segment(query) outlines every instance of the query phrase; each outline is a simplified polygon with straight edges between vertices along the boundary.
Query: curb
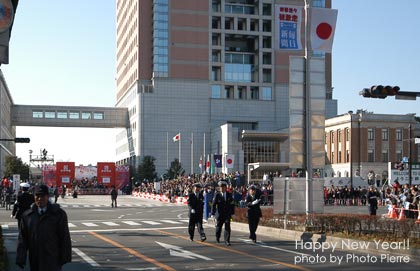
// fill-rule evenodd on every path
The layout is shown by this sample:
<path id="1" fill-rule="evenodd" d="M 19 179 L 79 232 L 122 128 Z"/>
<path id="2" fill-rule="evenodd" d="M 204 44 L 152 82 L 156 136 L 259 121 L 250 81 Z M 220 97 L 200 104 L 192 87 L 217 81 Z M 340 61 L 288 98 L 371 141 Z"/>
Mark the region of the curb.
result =
<path id="1" fill-rule="evenodd" d="M 302 241 L 305 243 L 309 242 L 312 243 L 322 243 L 337 244 L 337 249 L 344 251 L 356 253 L 365 252 L 383 255 L 388 254 L 391 256 L 398 256 L 405 255 L 420 262 L 420 249 L 409 247 L 408 248 L 396 249 L 391 248 L 387 249 L 376 249 L 377 245 L 375 242 L 367 241 L 363 240 L 342 238 L 331 236 L 327 236 L 324 234 L 314 234 L 310 232 L 305 232 L 281 229 L 264 226 L 258 226 L 257 235 L 266 236 L 273 238 L 292 240 L 298 242 Z M 249 231 L 248 224 L 245 223 L 231 222 L 231 228 L 236 231 L 247 232 Z M 362 248 L 350 248 L 353 246 L 362 246 Z M 402 241 L 400 246 L 403 246 Z M 378 243 L 381 240 L 377 240 Z"/>

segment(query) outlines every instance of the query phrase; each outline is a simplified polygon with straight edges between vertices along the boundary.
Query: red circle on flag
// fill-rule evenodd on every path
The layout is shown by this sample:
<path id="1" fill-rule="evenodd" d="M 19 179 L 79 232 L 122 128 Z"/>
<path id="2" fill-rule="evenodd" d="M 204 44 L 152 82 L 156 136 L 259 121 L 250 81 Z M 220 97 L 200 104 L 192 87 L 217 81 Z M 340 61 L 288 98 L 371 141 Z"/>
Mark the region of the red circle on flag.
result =
<path id="1" fill-rule="evenodd" d="M 232 159 L 228 158 L 230 159 L 227 159 L 227 164 L 232 164 L 233 160 L 232 162 Z"/>
<path id="2" fill-rule="evenodd" d="M 325 39 L 323 40 L 330 38 L 330 37 L 332 33 L 332 27 L 329 23 L 323 22 L 319 24 L 316 29 L 317 36 L 321 39 Z"/>

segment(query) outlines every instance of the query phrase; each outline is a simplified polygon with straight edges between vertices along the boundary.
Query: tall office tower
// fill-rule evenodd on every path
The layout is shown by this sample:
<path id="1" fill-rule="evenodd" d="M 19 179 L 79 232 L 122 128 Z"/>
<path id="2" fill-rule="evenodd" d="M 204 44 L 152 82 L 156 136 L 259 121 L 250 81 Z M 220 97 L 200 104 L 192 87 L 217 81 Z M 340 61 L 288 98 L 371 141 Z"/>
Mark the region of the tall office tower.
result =
<path id="1" fill-rule="evenodd" d="M 290 56 L 304 56 L 304 47 L 297 50 L 280 50 L 276 44 L 278 39 L 276 11 L 282 5 L 300 10 L 303 19 L 303 0 L 130 0 L 117 0 L 117 106 L 129 108 L 131 129 L 118 131 L 117 140 L 117 159 L 122 163 L 139 164 L 145 155 L 154 156 L 157 173 L 164 174 L 174 159 L 179 159 L 187 174 L 204 170 L 199 164 L 200 158 L 205 162 L 211 154 L 219 154 L 224 162 L 220 171 L 244 171 L 249 162 L 288 162 L 289 106 Z M 336 116 L 337 104 L 332 98 L 331 75 L 331 54 L 318 54 L 314 53 L 323 61 L 326 103 L 325 110 L 328 117 Z M 319 1 L 313 0 L 311 5 L 331 8 L 331 0 Z M 224 161 L 228 155 L 232 159 L 233 167 Z M 179 134 L 179 140 L 172 140 Z"/>

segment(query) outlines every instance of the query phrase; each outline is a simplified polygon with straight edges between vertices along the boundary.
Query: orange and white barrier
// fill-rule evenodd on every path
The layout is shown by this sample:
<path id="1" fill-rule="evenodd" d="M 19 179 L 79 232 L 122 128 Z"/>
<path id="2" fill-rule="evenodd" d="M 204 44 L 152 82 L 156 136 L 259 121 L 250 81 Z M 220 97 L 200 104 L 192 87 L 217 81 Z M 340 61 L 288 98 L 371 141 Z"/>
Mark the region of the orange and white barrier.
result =
<path id="1" fill-rule="evenodd" d="M 164 195 L 151 193 L 139 192 L 133 192 L 132 195 L 134 197 L 138 197 L 142 198 L 155 200 L 163 202 L 170 203 L 171 201 L 168 196 Z M 173 202 L 177 204 L 187 204 L 188 202 L 188 196 L 181 197 L 175 196 L 175 200 Z"/>

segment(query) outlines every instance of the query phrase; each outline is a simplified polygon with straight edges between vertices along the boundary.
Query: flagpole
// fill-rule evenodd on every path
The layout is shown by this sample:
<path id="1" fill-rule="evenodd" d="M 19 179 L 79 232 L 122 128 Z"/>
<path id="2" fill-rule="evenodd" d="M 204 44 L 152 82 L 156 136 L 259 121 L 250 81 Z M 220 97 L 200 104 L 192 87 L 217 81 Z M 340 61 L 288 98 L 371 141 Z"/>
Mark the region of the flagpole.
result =
<path id="1" fill-rule="evenodd" d="M 204 132 L 203 137 L 203 143 L 204 141 L 203 146 L 203 158 L 206 159 L 206 135 Z"/>
<path id="2" fill-rule="evenodd" d="M 193 149 L 194 145 L 193 142 L 194 144 L 193 139 L 194 139 L 193 137 L 193 133 L 191 133 L 191 174 L 195 173 L 194 172 L 193 159 Z"/>
<path id="3" fill-rule="evenodd" d="M 168 144 L 169 138 L 169 134 L 167 131 L 167 136 L 166 140 L 167 138 L 166 143 L 167 143 L 166 146 L 167 144 L 166 149 L 166 161 L 167 169 L 169 169 L 169 157 L 168 159 L 169 151 L 169 142 Z"/>
<path id="4" fill-rule="evenodd" d="M 311 50 L 309 46 L 309 32 L 310 28 L 309 19 L 309 9 L 311 6 L 311 0 L 305 0 L 305 96 L 305 111 L 306 115 L 305 122 L 305 137 L 306 147 L 305 145 L 306 153 L 305 161 L 306 167 L 306 215 L 312 213 L 312 193 L 313 189 L 312 185 L 312 165 L 311 160 L 312 154 L 311 117 L 311 105 L 310 101 L 311 95 L 310 82 L 311 84 L 310 71 L 311 71 L 310 66 Z"/>
<path id="5" fill-rule="evenodd" d="M 178 143 L 179 141 L 179 162 L 181 165 L 181 133 L 179 132 L 180 137 L 179 138 Z"/>

